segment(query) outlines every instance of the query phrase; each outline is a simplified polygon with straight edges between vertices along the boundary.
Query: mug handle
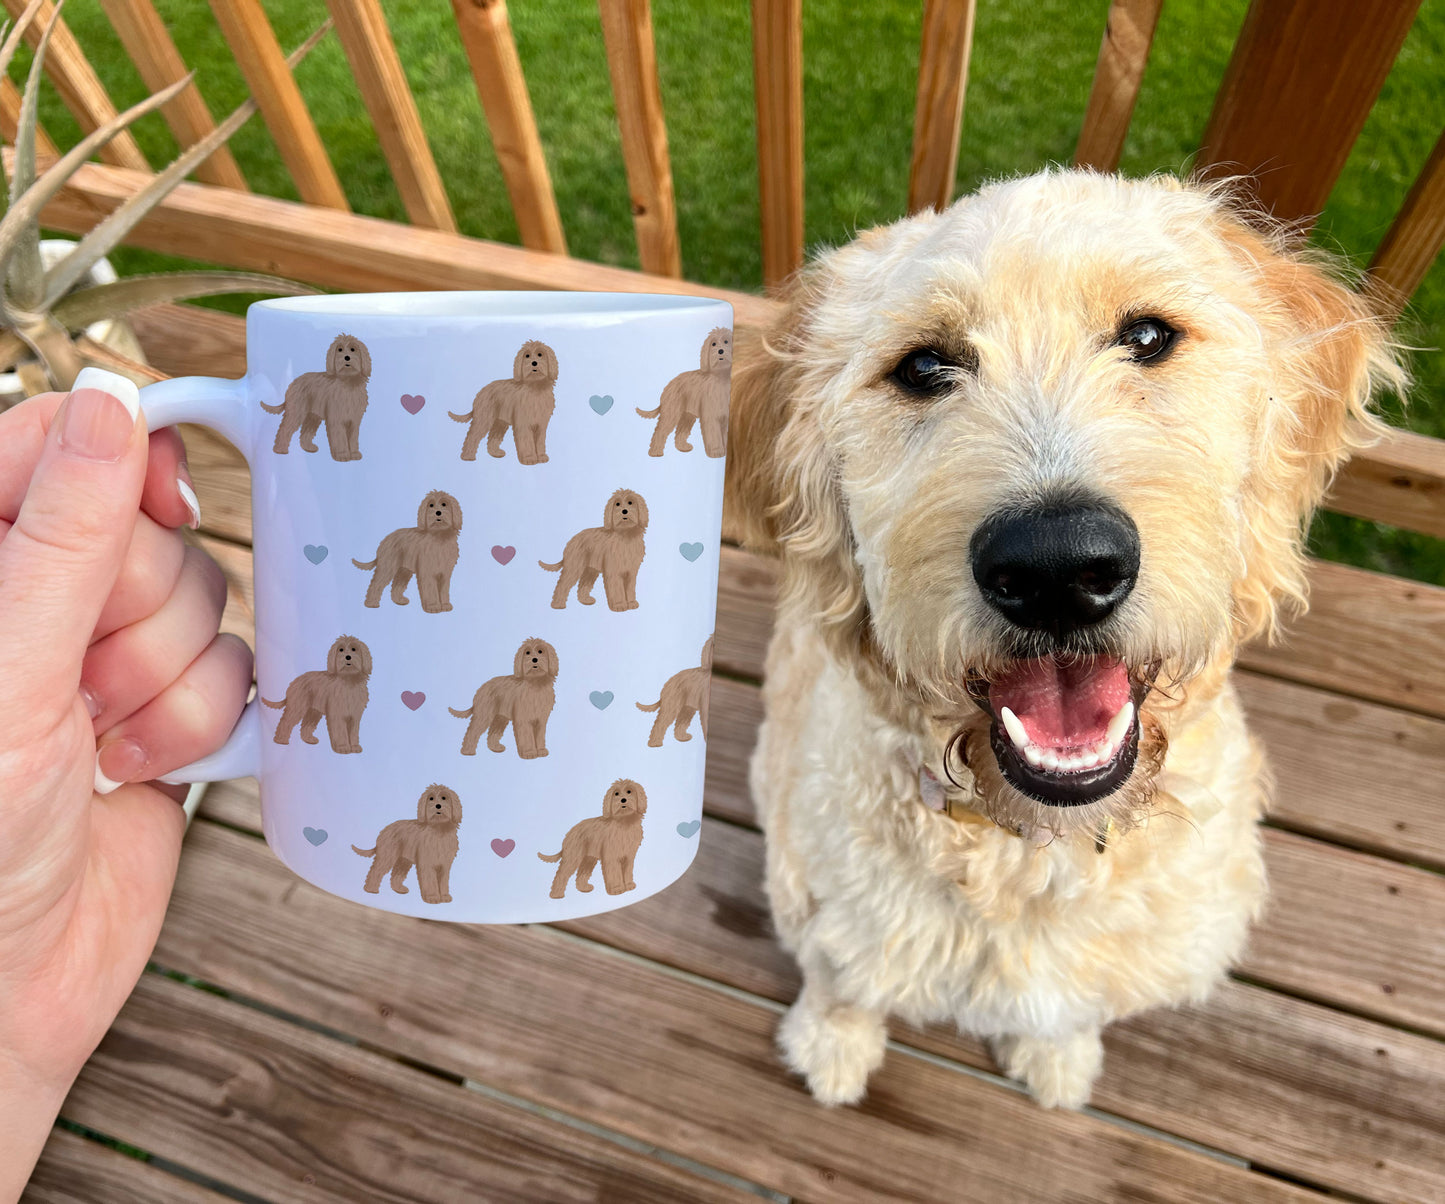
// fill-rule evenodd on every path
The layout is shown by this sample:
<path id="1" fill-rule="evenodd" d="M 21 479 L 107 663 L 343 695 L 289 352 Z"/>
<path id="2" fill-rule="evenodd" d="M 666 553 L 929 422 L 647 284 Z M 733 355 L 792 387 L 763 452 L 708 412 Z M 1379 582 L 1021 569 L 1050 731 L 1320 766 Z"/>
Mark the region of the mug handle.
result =
<path id="1" fill-rule="evenodd" d="M 194 376 L 176 378 L 149 385 L 140 390 L 141 407 L 151 431 L 185 422 L 208 426 L 237 446 L 249 459 L 252 439 L 248 379 L 226 379 Z M 161 781 L 172 784 L 218 781 L 259 774 L 262 728 L 258 695 L 247 705 L 223 747 L 208 756 L 160 777 Z"/>

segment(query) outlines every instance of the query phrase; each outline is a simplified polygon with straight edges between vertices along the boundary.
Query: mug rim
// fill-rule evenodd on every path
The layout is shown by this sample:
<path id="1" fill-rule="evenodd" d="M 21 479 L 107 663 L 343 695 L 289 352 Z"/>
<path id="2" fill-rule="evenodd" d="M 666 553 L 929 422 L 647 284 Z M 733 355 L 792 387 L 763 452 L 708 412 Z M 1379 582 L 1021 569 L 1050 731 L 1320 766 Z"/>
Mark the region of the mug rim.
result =
<path id="1" fill-rule="evenodd" d="M 685 294 L 532 290 L 435 290 L 395 292 L 319 294 L 270 298 L 254 303 L 249 309 L 313 315 L 384 318 L 388 317 L 463 320 L 565 318 L 579 316 L 645 317 L 682 313 L 730 304 L 722 299 Z"/>

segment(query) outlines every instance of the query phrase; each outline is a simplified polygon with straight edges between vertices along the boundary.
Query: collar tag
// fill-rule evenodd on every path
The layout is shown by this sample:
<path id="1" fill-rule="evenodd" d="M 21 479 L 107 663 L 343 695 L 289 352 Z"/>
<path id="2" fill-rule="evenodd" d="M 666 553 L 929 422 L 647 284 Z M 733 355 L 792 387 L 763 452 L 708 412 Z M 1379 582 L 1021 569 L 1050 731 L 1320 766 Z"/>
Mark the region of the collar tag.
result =
<path id="1" fill-rule="evenodd" d="M 946 794 L 944 786 L 925 764 L 919 767 L 919 787 L 923 802 L 930 810 L 942 812 L 946 810 L 947 804 Z"/>

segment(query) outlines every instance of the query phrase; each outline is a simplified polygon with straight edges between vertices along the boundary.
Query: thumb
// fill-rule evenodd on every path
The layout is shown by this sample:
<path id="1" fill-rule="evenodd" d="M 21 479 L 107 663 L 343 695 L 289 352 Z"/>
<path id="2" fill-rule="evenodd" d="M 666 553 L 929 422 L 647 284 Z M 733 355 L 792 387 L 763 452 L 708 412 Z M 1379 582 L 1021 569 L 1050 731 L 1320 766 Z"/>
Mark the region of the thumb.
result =
<path id="1" fill-rule="evenodd" d="M 86 367 L 53 421 L 14 525 L 0 544 L 0 677 L 12 698 L 35 715 L 55 715 L 74 703 L 82 660 L 101 610 L 113 586 L 133 533 L 147 461 L 147 438 L 136 386 L 123 376 Z"/>

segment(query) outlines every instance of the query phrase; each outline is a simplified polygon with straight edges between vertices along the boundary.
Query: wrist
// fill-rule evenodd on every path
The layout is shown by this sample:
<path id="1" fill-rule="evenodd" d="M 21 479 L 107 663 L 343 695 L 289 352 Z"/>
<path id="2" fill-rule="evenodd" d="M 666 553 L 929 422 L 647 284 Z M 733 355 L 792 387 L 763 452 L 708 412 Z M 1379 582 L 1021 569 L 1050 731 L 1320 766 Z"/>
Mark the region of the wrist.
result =
<path id="1" fill-rule="evenodd" d="M 18 1200 L 49 1135 L 56 1117 L 73 1081 L 74 1075 L 60 1079 L 52 1075 L 40 1075 L 0 1051 L 0 1204 Z"/>

